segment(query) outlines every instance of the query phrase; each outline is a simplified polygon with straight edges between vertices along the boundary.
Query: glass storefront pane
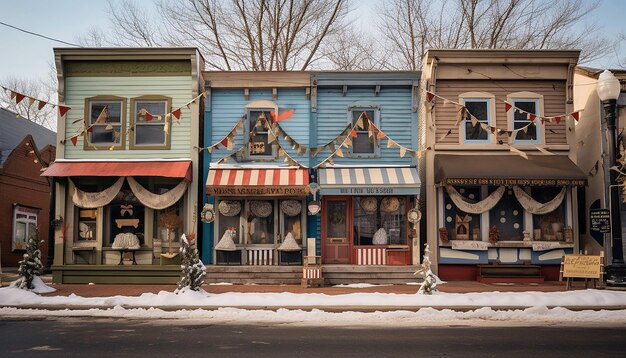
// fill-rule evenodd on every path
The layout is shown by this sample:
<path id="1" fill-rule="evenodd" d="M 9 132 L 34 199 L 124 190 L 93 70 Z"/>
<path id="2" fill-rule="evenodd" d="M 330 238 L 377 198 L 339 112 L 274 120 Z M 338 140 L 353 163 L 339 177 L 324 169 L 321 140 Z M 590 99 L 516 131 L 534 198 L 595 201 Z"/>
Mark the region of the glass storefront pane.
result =
<path id="1" fill-rule="evenodd" d="M 490 228 L 495 225 L 499 232 L 500 236 L 499 241 L 514 241 L 523 240 L 524 222 L 524 210 L 517 200 L 511 188 L 507 188 L 502 198 L 489 212 L 489 218 Z M 490 194 L 497 190 L 498 186 L 489 186 L 489 194 Z"/>
<path id="2" fill-rule="evenodd" d="M 327 237 L 332 238 L 347 238 L 346 215 L 347 203 L 344 201 L 329 201 L 327 207 Z"/>
<path id="3" fill-rule="evenodd" d="M 533 215 L 533 239 L 536 241 L 563 241 L 564 239 L 563 229 L 565 228 L 565 210 L 566 200 L 564 199 L 560 206 L 555 210 L 553 212 L 542 215 Z M 531 190 L 531 195 L 534 200 L 543 203 L 547 202 L 553 199 L 559 194 L 562 189 L 561 187 L 533 187 Z"/>

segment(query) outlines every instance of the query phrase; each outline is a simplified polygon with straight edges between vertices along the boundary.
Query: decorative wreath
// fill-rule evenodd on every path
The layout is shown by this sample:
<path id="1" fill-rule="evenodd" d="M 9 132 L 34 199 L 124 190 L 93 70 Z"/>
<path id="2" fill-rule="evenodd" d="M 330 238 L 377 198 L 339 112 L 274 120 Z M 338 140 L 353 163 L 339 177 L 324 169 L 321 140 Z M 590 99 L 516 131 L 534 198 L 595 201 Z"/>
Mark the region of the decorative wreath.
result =
<path id="1" fill-rule="evenodd" d="M 267 217 L 271 215 L 273 210 L 273 204 L 267 201 L 262 201 L 258 200 L 260 201 L 250 201 L 250 210 L 253 215 L 257 217 L 263 218 Z"/>
<path id="2" fill-rule="evenodd" d="M 226 201 L 221 201 L 218 206 L 218 209 L 220 213 L 224 216 L 229 217 L 238 216 L 241 211 L 241 204 L 239 201 L 235 201 L 225 200 Z"/>
<path id="3" fill-rule="evenodd" d="M 394 196 L 384 197 L 381 203 L 381 207 L 382 211 L 389 213 L 392 213 L 398 211 L 400 207 L 400 202 L 398 198 Z"/>
<path id="4" fill-rule="evenodd" d="M 375 213 L 378 207 L 378 203 L 376 198 L 374 197 L 364 197 L 360 199 L 359 203 L 362 209 L 366 212 L 372 214 L 370 213 Z"/>
<path id="5" fill-rule="evenodd" d="M 302 209 L 302 205 L 300 201 L 296 200 L 285 200 L 281 202 L 280 207 L 281 211 L 286 215 L 290 217 L 296 216 L 301 214 Z"/>

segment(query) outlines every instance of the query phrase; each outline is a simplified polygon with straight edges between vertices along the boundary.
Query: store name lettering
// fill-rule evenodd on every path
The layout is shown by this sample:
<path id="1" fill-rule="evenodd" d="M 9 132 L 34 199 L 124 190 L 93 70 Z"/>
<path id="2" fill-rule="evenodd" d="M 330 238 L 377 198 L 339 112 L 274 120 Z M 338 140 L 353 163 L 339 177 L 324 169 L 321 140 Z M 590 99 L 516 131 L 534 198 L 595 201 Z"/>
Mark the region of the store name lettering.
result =
<path id="1" fill-rule="evenodd" d="M 340 191 L 341 194 L 392 194 L 394 193 L 394 189 L 392 188 L 341 188 Z"/>
<path id="2" fill-rule="evenodd" d="M 302 188 L 276 187 L 244 188 L 246 187 L 229 187 L 227 188 L 211 188 L 207 189 L 207 194 L 217 196 L 236 196 L 259 195 L 266 195 L 271 196 L 286 195 L 284 196 L 295 195 L 302 196 L 308 194 L 306 187 Z"/>
<path id="3" fill-rule="evenodd" d="M 576 185 L 581 186 L 585 184 L 585 180 L 549 179 L 481 179 L 477 178 L 471 179 L 457 179 L 451 178 L 444 181 L 448 185 L 538 185 L 553 186 Z"/>

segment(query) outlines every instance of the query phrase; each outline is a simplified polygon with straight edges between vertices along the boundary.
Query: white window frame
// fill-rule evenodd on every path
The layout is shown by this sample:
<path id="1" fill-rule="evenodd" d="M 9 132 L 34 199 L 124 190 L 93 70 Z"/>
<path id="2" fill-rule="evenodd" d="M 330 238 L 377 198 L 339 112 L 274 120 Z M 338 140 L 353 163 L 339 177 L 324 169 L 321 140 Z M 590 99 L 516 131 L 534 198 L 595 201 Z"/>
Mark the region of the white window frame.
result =
<path id="1" fill-rule="evenodd" d="M 157 143 L 137 144 L 137 136 L 138 128 L 142 127 L 155 126 L 163 127 L 163 129 L 172 118 L 165 118 L 164 114 L 168 112 L 169 100 L 165 98 L 161 99 L 146 99 L 136 98 L 132 100 L 133 105 L 132 112 L 134 129 L 133 130 L 133 137 L 131 145 L 131 149 L 152 149 L 156 148 L 161 149 L 169 149 L 170 138 L 171 134 L 171 123 L 169 123 L 170 130 L 168 133 L 164 133 L 164 141 L 161 143 Z M 141 108 L 140 103 L 164 103 L 164 113 L 151 113 L 156 117 L 151 121 L 147 121 L 139 122 L 140 113 L 139 112 Z M 156 115 L 164 116 L 161 120 L 157 120 Z"/>
<path id="2" fill-rule="evenodd" d="M 257 100 L 249 103 L 244 107 L 246 118 L 244 127 L 243 142 L 246 149 L 245 153 L 245 157 L 249 160 L 258 159 L 262 160 L 275 159 L 277 155 L 277 152 L 272 144 L 272 143 L 267 143 L 272 147 L 272 155 L 251 155 L 249 147 L 250 135 L 252 128 L 250 128 L 250 120 L 249 115 L 251 111 L 273 111 L 274 113 L 278 113 L 278 107 L 275 102 L 267 100 Z M 271 128 L 272 121 L 271 118 L 267 118 L 268 124 Z M 276 137 L 276 141 L 280 140 Z M 269 135 L 268 137 L 268 142 L 269 142 Z"/>
<path id="3" fill-rule="evenodd" d="M 535 140 L 522 140 L 511 137 L 509 140 L 509 144 L 524 145 L 524 144 L 535 145 L 545 145 L 545 126 L 542 125 L 540 117 L 544 117 L 544 100 L 542 95 L 532 92 L 523 91 L 525 92 L 517 92 L 507 95 L 507 102 L 513 106 L 507 115 L 508 123 L 508 130 L 514 130 L 515 101 L 526 102 L 535 102 L 535 113 L 537 117 L 535 121 L 537 137 Z"/>
<path id="4" fill-rule="evenodd" d="M 93 133 L 87 133 L 86 147 L 108 148 L 112 147 L 115 149 L 125 149 L 125 140 L 124 135 L 125 131 L 126 99 L 114 97 L 107 98 L 107 96 L 99 96 L 92 98 L 87 98 L 86 101 L 88 106 L 87 113 L 88 127 L 98 128 L 100 127 L 105 128 L 110 123 L 113 127 L 112 131 L 115 131 L 119 127 L 120 138 L 118 143 L 114 142 L 93 142 L 92 137 Z M 120 107 L 120 122 L 95 123 L 91 123 L 93 104 L 119 103 Z"/>
<path id="5" fill-rule="evenodd" d="M 348 114 L 347 123 L 354 127 L 355 123 L 353 121 L 353 114 L 355 111 L 359 112 L 370 111 L 374 111 L 374 118 L 370 118 L 370 119 L 378 129 L 381 129 L 380 111 L 380 107 L 375 104 L 359 104 L 352 106 L 348 107 Z M 349 153 L 350 157 L 357 158 L 364 158 L 381 157 L 381 150 L 375 133 L 374 135 L 374 141 L 373 152 L 369 153 L 354 153 L 354 144 L 350 146 Z M 356 127 L 355 129 L 358 134 L 368 134 L 368 131 L 365 131 Z"/>
<path id="6" fill-rule="evenodd" d="M 467 92 L 459 95 L 459 102 L 465 106 L 466 102 L 485 102 L 487 105 L 487 125 L 491 126 L 495 126 L 496 119 L 495 102 L 495 96 L 491 94 L 482 92 Z M 466 140 L 466 123 L 467 119 L 463 119 L 460 123 L 461 128 L 459 128 L 459 144 L 479 145 L 492 144 L 496 143 L 497 136 L 489 131 L 487 131 L 487 140 Z"/>
<path id="7" fill-rule="evenodd" d="M 38 217 L 38 213 L 33 213 L 33 211 L 39 211 L 36 209 L 30 209 L 19 205 L 15 205 L 13 211 L 13 219 L 12 242 L 12 251 L 19 250 L 25 250 L 29 239 L 31 234 L 30 231 L 29 224 L 33 224 L 37 227 Z M 25 234 L 23 244 L 23 248 L 22 245 L 17 245 L 17 224 L 22 222 L 25 226 Z M 17 215 L 26 215 L 26 218 L 18 218 Z"/>

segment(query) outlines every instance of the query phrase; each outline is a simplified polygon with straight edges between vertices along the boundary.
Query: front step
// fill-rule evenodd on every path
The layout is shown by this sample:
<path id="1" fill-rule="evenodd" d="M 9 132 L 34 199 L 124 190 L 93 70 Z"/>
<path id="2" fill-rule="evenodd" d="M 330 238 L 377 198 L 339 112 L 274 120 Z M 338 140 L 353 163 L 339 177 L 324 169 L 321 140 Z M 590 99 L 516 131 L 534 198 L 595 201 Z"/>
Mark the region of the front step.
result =
<path id="1" fill-rule="evenodd" d="M 415 276 L 416 266 L 369 266 L 347 265 L 322 265 L 324 285 L 364 283 L 375 284 L 404 284 L 412 282 L 418 282 L 422 280 Z M 225 266 L 211 265 L 207 267 L 206 283 L 219 283 L 224 282 L 236 284 L 301 284 L 303 266 Z"/>
<path id="2" fill-rule="evenodd" d="M 477 281 L 485 283 L 544 283 L 544 278 L 541 272 L 541 266 L 535 265 L 517 265 L 495 264 L 491 264 L 489 265 L 478 265 L 478 274 Z"/>

